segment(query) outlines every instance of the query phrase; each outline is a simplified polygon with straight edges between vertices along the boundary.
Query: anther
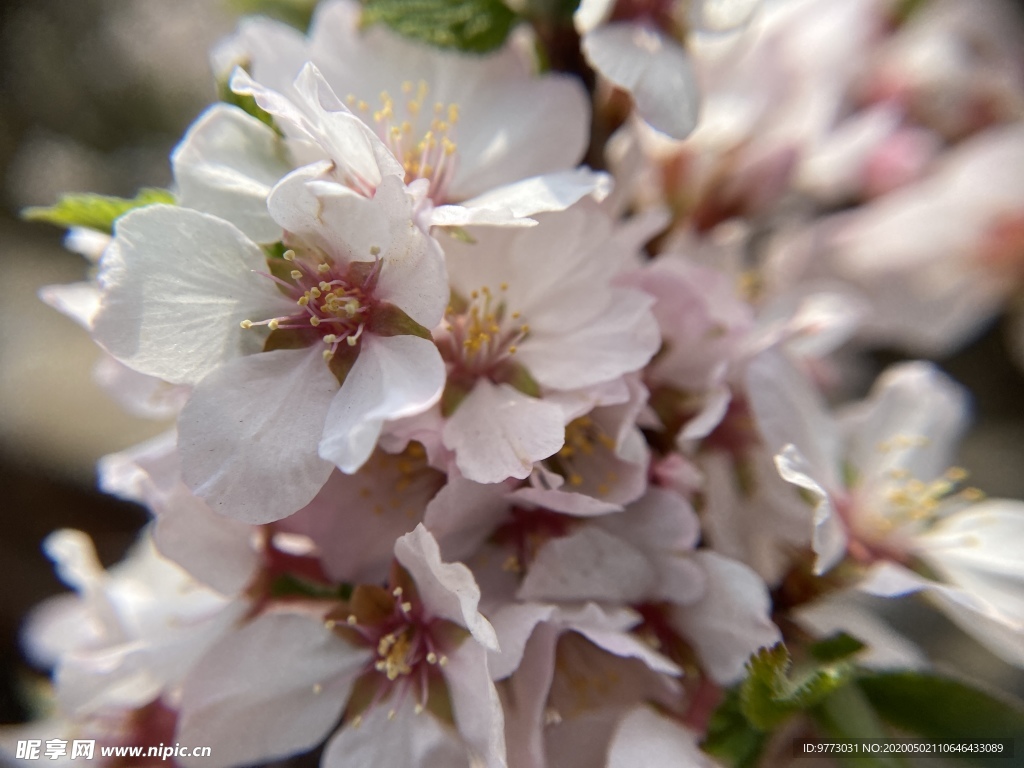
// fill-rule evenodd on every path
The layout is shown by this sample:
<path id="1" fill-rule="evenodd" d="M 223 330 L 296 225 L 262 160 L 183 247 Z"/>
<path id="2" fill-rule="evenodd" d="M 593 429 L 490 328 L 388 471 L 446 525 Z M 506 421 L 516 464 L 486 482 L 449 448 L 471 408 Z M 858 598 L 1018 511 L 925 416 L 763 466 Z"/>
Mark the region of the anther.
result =
<path id="1" fill-rule="evenodd" d="M 293 279 L 298 280 L 303 277 L 303 273 L 299 270 L 291 270 L 290 275 Z"/>
<path id="2" fill-rule="evenodd" d="M 247 319 L 240 322 L 240 327 L 243 329 L 249 329 L 253 326 L 253 322 Z"/>
<path id="3" fill-rule="evenodd" d="M 296 257 L 294 250 L 289 249 L 284 252 L 282 256 L 283 259 L 290 262 L 294 261 Z"/>
<path id="4" fill-rule="evenodd" d="M 320 274 L 324 274 L 328 273 L 331 269 L 330 265 L 326 263 L 322 263 L 317 266 L 317 270 Z"/>

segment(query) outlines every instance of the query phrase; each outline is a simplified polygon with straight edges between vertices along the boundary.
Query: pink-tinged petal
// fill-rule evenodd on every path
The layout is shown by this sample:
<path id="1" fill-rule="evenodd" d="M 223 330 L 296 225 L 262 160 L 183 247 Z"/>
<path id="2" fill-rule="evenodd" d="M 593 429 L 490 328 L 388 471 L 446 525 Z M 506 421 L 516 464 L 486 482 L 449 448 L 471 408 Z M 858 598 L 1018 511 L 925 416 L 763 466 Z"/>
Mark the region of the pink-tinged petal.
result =
<path id="1" fill-rule="evenodd" d="M 538 767 L 546 765 L 544 739 L 546 706 L 555 670 L 556 660 L 556 648 L 559 632 L 555 626 L 542 625 L 529 635 L 529 649 L 520 653 L 522 660 L 502 688 L 507 694 L 504 699 L 506 734 L 509 764 L 518 767 Z"/>
<path id="2" fill-rule="evenodd" d="M 184 481 L 217 512 L 250 523 L 268 523 L 287 516 L 308 504 L 328 479 L 332 466 L 317 455 L 317 443 L 338 385 L 317 348 L 297 350 L 279 350 L 242 357 L 218 369 L 199 383 L 179 419 L 179 443 Z"/>
<path id="3" fill-rule="evenodd" d="M 550 211 L 562 211 L 588 195 L 599 201 L 606 197 L 611 187 L 610 176 L 584 167 L 574 169 L 533 177 L 509 184 L 461 202 L 466 209 L 509 211 L 516 219 Z"/>
<path id="4" fill-rule="evenodd" d="M 186 766 L 232 766 L 257 763 L 307 750 L 322 741 L 339 719 L 359 669 L 369 660 L 369 651 L 354 649 L 325 627 L 323 621 L 312 616 L 272 612 L 259 617 L 218 642 L 195 667 L 184 682 L 177 737 L 183 744 L 217 744 L 217 755 L 185 761 Z"/>
<path id="5" fill-rule="evenodd" d="M 651 707 L 639 706 L 629 712 L 618 725 L 610 745 L 607 768 L 664 768 L 669 765 L 675 768 L 713 768 L 715 762 L 697 746 L 698 736 L 676 722 L 658 714 Z"/>
<path id="6" fill-rule="evenodd" d="M 378 450 L 358 473 L 350 475 L 335 470 L 312 503 L 279 524 L 286 530 L 307 536 L 316 543 L 320 559 L 328 576 L 336 582 L 360 583 L 385 582 L 393 559 L 394 540 L 414 528 L 423 518 L 428 502 L 444 481 L 444 474 L 427 467 L 408 469 L 415 462 L 401 453 L 393 455 Z"/>
<path id="7" fill-rule="evenodd" d="M 536 324 L 531 325 L 531 335 L 519 346 L 518 361 L 526 367 L 541 385 L 559 389 L 575 389 L 602 383 L 641 368 L 653 357 L 661 342 L 661 335 L 651 310 L 653 299 L 644 293 L 628 289 L 612 289 L 607 311 L 574 328 L 563 328 L 557 334 Z"/>
<path id="8" fill-rule="evenodd" d="M 559 613 L 559 609 L 554 606 L 529 603 L 525 604 L 509 603 L 492 614 L 492 622 L 501 647 L 500 651 L 492 652 L 489 657 L 489 665 L 493 679 L 501 680 L 513 674 L 520 666 L 528 643 L 537 625 L 549 621 Z"/>
<path id="9" fill-rule="evenodd" d="M 705 593 L 696 603 L 672 608 L 673 622 L 694 645 L 706 670 L 719 684 L 732 684 L 743 677 L 746 660 L 759 648 L 772 645 L 781 640 L 781 633 L 770 617 L 771 602 L 766 585 L 749 567 L 707 550 L 700 550 L 691 555 L 707 575 Z"/>
<path id="10" fill-rule="evenodd" d="M 699 521 L 690 504 L 676 493 L 652 486 L 642 498 L 628 507 L 623 514 L 605 516 L 597 522 L 600 527 L 627 542 L 644 554 L 656 575 L 643 600 L 660 600 L 683 604 L 697 600 L 704 592 L 706 579 L 703 570 L 687 556 L 695 547 L 700 535 Z"/>
<path id="11" fill-rule="evenodd" d="M 346 725 L 328 742 L 320 762 L 321 768 L 396 768 L 400 766 L 415 766 L 419 768 L 470 768 L 469 757 L 455 734 L 428 713 L 416 714 L 411 696 L 391 711 L 386 705 L 376 706 L 364 714 L 358 726 Z"/>
<path id="12" fill-rule="evenodd" d="M 482 765 L 497 768 L 506 766 L 506 753 L 503 710 L 488 668 L 488 652 L 483 646 L 473 642 L 464 642 L 453 653 L 448 654 L 448 662 L 442 671 L 448 688 L 456 726 L 460 734 Z"/>
<path id="13" fill-rule="evenodd" d="M 643 552 L 625 541 L 598 528 L 587 526 L 572 534 L 549 541 L 538 552 L 521 584 L 517 597 L 522 600 L 568 602 L 591 600 L 612 603 L 637 603 L 646 598 L 656 584 L 657 573 Z"/>
<path id="14" fill-rule="evenodd" d="M 813 474 L 813 469 L 795 446 L 787 445 L 775 458 L 776 467 L 780 475 L 784 480 L 808 491 L 817 499 L 814 511 L 812 546 L 816 556 L 814 571 L 817 576 L 825 573 L 841 561 L 846 551 L 847 537 L 844 525 L 835 510 L 829 493 L 818 483 Z"/>
<path id="15" fill-rule="evenodd" d="M 204 584 L 226 595 L 238 594 L 250 583 L 259 565 L 259 557 L 251 544 L 251 527 L 238 521 L 217 515 L 200 499 L 183 488 L 162 503 L 153 533 L 154 544 L 161 554 L 175 562 Z"/>
<path id="16" fill-rule="evenodd" d="M 687 53 L 680 45 L 652 27 L 633 22 L 618 22 L 598 27 L 584 36 L 582 44 L 584 54 L 592 66 L 614 84 L 628 91 L 634 98 L 637 110 L 648 124 L 673 138 L 683 139 L 695 128 L 698 117 L 698 90 L 693 66 Z"/>
<path id="17" fill-rule="evenodd" d="M 1019 667 L 1024 667 L 1024 617 L 1019 614 L 1008 614 L 970 591 L 928 580 L 905 568 L 891 563 L 883 563 L 874 567 L 863 581 L 857 585 L 860 590 L 883 597 L 896 597 L 922 591 L 957 625 L 1002 659 Z"/>
<path id="18" fill-rule="evenodd" d="M 455 451 L 458 468 L 465 477 L 480 483 L 497 483 L 510 477 L 525 478 L 531 473 L 533 464 L 556 453 L 563 446 L 565 422 L 561 408 L 523 394 L 506 384 L 497 385 L 481 378 L 445 425 L 443 439 L 445 446 Z"/>
<path id="19" fill-rule="evenodd" d="M 424 606 L 431 615 L 448 619 L 467 628 L 479 644 L 497 652 L 498 646 L 494 628 L 478 611 L 480 592 L 470 570 L 460 563 L 442 563 L 439 547 L 436 540 L 421 523 L 413 531 L 398 539 L 395 545 L 395 558 L 412 575 Z"/>
<path id="20" fill-rule="evenodd" d="M 75 321 L 79 326 L 91 331 L 93 320 L 100 307 L 100 292 L 96 284 L 90 281 L 76 283 L 44 286 L 39 291 L 39 298 L 49 306 Z"/>
<path id="21" fill-rule="evenodd" d="M 408 335 L 386 337 L 366 334 L 361 341 L 358 357 L 339 391 L 330 404 L 318 449 L 321 457 L 335 464 L 344 472 L 352 473 L 365 463 L 375 447 L 384 421 L 415 415 L 428 409 L 440 398 L 445 382 L 445 367 L 437 349 L 431 341 Z"/>
<path id="22" fill-rule="evenodd" d="M 192 126 L 170 158 L 178 188 L 178 204 L 212 214 L 231 222 L 254 241 L 262 243 L 276 242 L 281 239 L 281 229 L 268 214 L 266 200 L 272 186 L 292 169 L 284 159 L 283 145 L 279 136 L 265 124 L 234 106 L 218 104 L 208 109 Z"/>
<path id="23" fill-rule="evenodd" d="M 578 7 L 573 16 L 574 28 L 582 35 L 591 31 L 608 20 L 614 10 L 615 0 L 581 0 Z"/>
<path id="24" fill-rule="evenodd" d="M 510 494 L 511 498 L 552 511 L 577 517 L 588 517 L 604 515 L 623 510 L 623 505 L 602 501 L 581 493 L 536 487 L 523 487 Z"/>
<path id="25" fill-rule="evenodd" d="M 475 554 L 482 543 L 506 517 L 512 502 L 509 496 L 510 483 L 481 484 L 465 479 L 454 466 L 448 472 L 448 482 L 428 504 L 424 516 L 424 524 L 437 539 L 446 560 L 463 560 Z"/>
<path id="26" fill-rule="evenodd" d="M 184 208 L 156 204 L 131 212 L 118 220 L 114 240 L 103 256 L 99 280 L 102 292 L 101 307 L 94 320 L 94 338 L 116 358 L 135 370 L 175 383 L 196 383 L 228 359 L 259 349 L 260 337 L 239 326 L 244 319 L 260 319 L 290 313 L 294 306 L 268 279 L 254 272 L 266 270 L 266 257 L 262 250 L 233 225 L 221 219 Z"/>

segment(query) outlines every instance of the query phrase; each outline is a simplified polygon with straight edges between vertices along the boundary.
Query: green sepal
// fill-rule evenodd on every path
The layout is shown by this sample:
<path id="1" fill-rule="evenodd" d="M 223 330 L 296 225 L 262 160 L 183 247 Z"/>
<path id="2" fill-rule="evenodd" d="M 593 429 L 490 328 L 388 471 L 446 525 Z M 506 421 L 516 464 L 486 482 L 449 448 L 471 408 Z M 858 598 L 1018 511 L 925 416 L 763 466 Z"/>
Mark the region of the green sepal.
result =
<path id="1" fill-rule="evenodd" d="M 119 217 L 132 210 L 154 204 L 175 204 L 175 197 L 170 191 L 156 188 L 143 188 L 131 199 L 87 193 L 64 195 L 55 205 L 47 207 L 28 207 L 20 213 L 25 220 L 44 222 L 63 227 L 83 227 L 111 234 L 113 230 L 114 223 Z"/>
<path id="2" fill-rule="evenodd" d="M 250 14 L 262 14 L 276 18 L 302 31 L 307 31 L 318 0 L 230 0 L 230 5 L 239 15 Z"/>
<path id="3" fill-rule="evenodd" d="M 274 598 L 301 597 L 329 600 L 347 599 L 351 594 L 353 588 L 349 584 L 333 585 L 323 584 L 299 577 L 289 573 L 284 573 L 275 577 L 269 587 L 269 595 Z"/>
<path id="4" fill-rule="evenodd" d="M 706 738 L 701 745 L 702 749 L 733 768 L 754 768 L 768 738 L 768 734 L 753 727 L 743 714 L 740 698 L 740 688 L 737 686 L 727 692 L 725 699 L 720 703 L 709 721 Z"/>
<path id="5" fill-rule="evenodd" d="M 508 384 L 525 395 L 536 398 L 541 397 L 541 389 L 539 384 L 524 366 L 507 362 L 502 366 L 501 373 L 501 381 Z"/>
<path id="6" fill-rule="evenodd" d="M 283 259 L 284 254 L 288 251 L 288 249 L 281 240 L 274 243 L 262 246 L 267 258 L 274 259 Z"/>
<path id="7" fill-rule="evenodd" d="M 845 660 L 854 655 L 865 648 L 865 644 L 854 637 L 844 632 L 837 633 L 814 643 L 808 649 L 810 654 L 817 660 L 825 663 Z"/>
<path id="8" fill-rule="evenodd" d="M 748 663 L 748 675 L 740 687 L 740 699 L 742 712 L 754 727 L 764 731 L 770 731 L 795 714 L 805 711 L 819 703 L 826 697 L 850 681 L 853 673 L 853 666 L 843 662 L 812 668 L 795 678 L 790 676 L 791 658 L 784 644 L 780 643 L 772 647 L 759 650 Z"/>
<path id="9" fill-rule="evenodd" d="M 454 413 L 462 402 L 469 394 L 471 390 L 450 379 L 446 383 L 440 402 L 441 413 L 443 417 L 448 418 Z"/>
<path id="10" fill-rule="evenodd" d="M 504 43 L 517 19 L 516 14 L 500 0 L 363 0 L 363 24 L 383 23 L 401 35 L 437 47 L 476 53 L 484 53 L 496 49 Z"/>
<path id="11" fill-rule="evenodd" d="M 379 302 L 375 308 L 370 322 L 367 329 L 377 335 L 382 336 L 412 335 L 428 340 L 432 340 L 432 335 L 430 331 L 407 315 L 404 311 L 394 305 L 384 302 Z"/>

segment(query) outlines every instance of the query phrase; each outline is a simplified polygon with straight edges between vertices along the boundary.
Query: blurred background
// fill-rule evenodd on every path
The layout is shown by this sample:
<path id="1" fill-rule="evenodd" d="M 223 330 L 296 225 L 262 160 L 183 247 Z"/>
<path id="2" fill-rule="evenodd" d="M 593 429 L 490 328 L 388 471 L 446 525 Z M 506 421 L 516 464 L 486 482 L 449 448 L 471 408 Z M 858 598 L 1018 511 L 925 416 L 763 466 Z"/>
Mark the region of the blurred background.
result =
<path id="1" fill-rule="evenodd" d="M 83 258 L 62 250 L 59 228 L 19 221 L 18 211 L 27 206 L 53 204 L 62 193 L 80 190 L 132 197 L 139 187 L 170 185 L 168 155 L 189 124 L 216 96 L 206 57 L 211 46 L 234 27 L 238 9 L 224 0 L 18 0 L 0 4 L 0 554 L 4 581 L 0 596 L 0 723 L 20 722 L 26 717 L 23 695 L 34 675 L 18 649 L 18 630 L 27 611 L 45 597 L 63 590 L 39 545 L 51 530 L 71 526 L 91 533 L 105 565 L 118 560 L 147 518 L 144 511 L 96 492 L 94 464 L 104 454 L 123 449 L 161 431 L 168 425 L 141 421 L 127 415 L 94 384 L 91 371 L 99 355 L 83 330 L 36 299 L 40 286 L 83 280 L 90 267 Z M 1024 497 L 1024 375 L 1008 362 L 999 320 L 967 349 L 939 364 L 975 394 L 975 426 L 964 445 L 960 463 L 971 471 L 972 482 L 992 496 Z M 944 620 L 911 601 L 901 601 L 888 613 L 899 627 L 913 634 L 938 660 L 1005 689 L 1024 691 L 1024 675 L 995 659 Z M 875 361 L 879 369 L 899 356 L 880 352 Z"/>

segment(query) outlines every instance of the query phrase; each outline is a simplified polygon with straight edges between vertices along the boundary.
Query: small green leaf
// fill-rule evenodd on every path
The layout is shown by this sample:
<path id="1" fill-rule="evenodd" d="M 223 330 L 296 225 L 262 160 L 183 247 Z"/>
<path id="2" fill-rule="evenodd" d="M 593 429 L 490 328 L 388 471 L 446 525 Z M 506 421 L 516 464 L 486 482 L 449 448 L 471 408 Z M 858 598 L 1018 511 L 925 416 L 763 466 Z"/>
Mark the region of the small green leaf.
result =
<path id="1" fill-rule="evenodd" d="M 701 745 L 702 749 L 733 768 L 751 768 L 755 765 L 767 741 L 768 735 L 752 726 L 743 714 L 740 699 L 739 686 L 730 690 L 709 721 L 706 739 Z"/>
<path id="2" fill-rule="evenodd" d="M 791 659 L 785 646 L 780 643 L 770 648 L 763 648 L 748 661 L 748 676 L 741 685 L 740 698 L 742 711 L 752 725 L 764 731 L 770 731 L 793 715 L 813 707 L 830 694 L 850 681 L 853 670 L 852 666 L 844 663 L 827 665 L 809 670 L 795 679 L 789 676 Z"/>
<path id="3" fill-rule="evenodd" d="M 63 227 L 83 227 L 112 234 L 114 222 L 122 215 L 137 208 L 159 203 L 174 204 L 175 200 L 173 194 L 166 190 L 154 188 L 144 188 L 139 191 L 135 198 L 129 199 L 87 193 L 64 195 L 55 205 L 47 207 L 32 207 L 22 210 L 22 217 L 27 220 L 44 222 Z"/>
<path id="4" fill-rule="evenodd" d="M 347 584 L 336 585 L 327 585 L 301 578 L 288 573 L 283 573 L 275 578 L 270 587 L 270 595 L 275 598 L 298 597 L 305 597 L 317 599 L 344 600 L 349 598 L 352 592 L 352 586 Z"/>
<path id="5" fill-rule="evenodd" d="M 231 5 L 238 14 L 262 14 L 274 17 L 291 25 L 300 30 L 304 31 L 308 28 L 318 0 L 231 0 Z"/>
<path id="6" fill-rule="evenodd" d="M 969 684 L 930 673 L 901 671 L 866 674 L 857 683 L 879 716 L 891 725 L 930 741 L 945 741 L 1014 740 L 1018 749 L 1024 744 L 1024 703 L 1007 697 L 997 696 L 973 687 Z M 958 757 L 967 762 L 979 762 L 983 758 L 962 752 Z"/>
<path id="7" fill-rule="evenodd" d="M 885 739 L 891 736 L 885 729 L 863 693 L 856 685 L 848 684 L 830 694 L 813 712 L 816 721 L 830 738 L 837 741 L 846 741 L 858 739 Z M 837 757 L 842 768 L 904 768 L 907 762 L 899 755 L 883 755 L 843 755 Z"/>
<path id="8" fill-rule="evenodd" d="M 822 662 L 831 662 L 844 660 L 865 648 L 864 643 L 844 632 L 839 632 L 811 645 L 808 650 L 815 659 Z"/>
<path id="9" fill-rule="evenodd" d="M 517 18 L 515 13 L 500 0 L 363 0 L 363 20 L 364 24 L 383 23 L 399 34 L 436 47 L 457 49 L 465 52 L 483 53 L 496 49 L 503 44 Z"/>
<path id="10" fill-rule="evenodd" d="M 380 336 L 413 335 L 428 340 L 432 340 L 432 335 L 430 331 L 407 315 L 403 310 L 389 303 L 381 302 L 376 307 L 369 325 L 367 329 Z"/>

